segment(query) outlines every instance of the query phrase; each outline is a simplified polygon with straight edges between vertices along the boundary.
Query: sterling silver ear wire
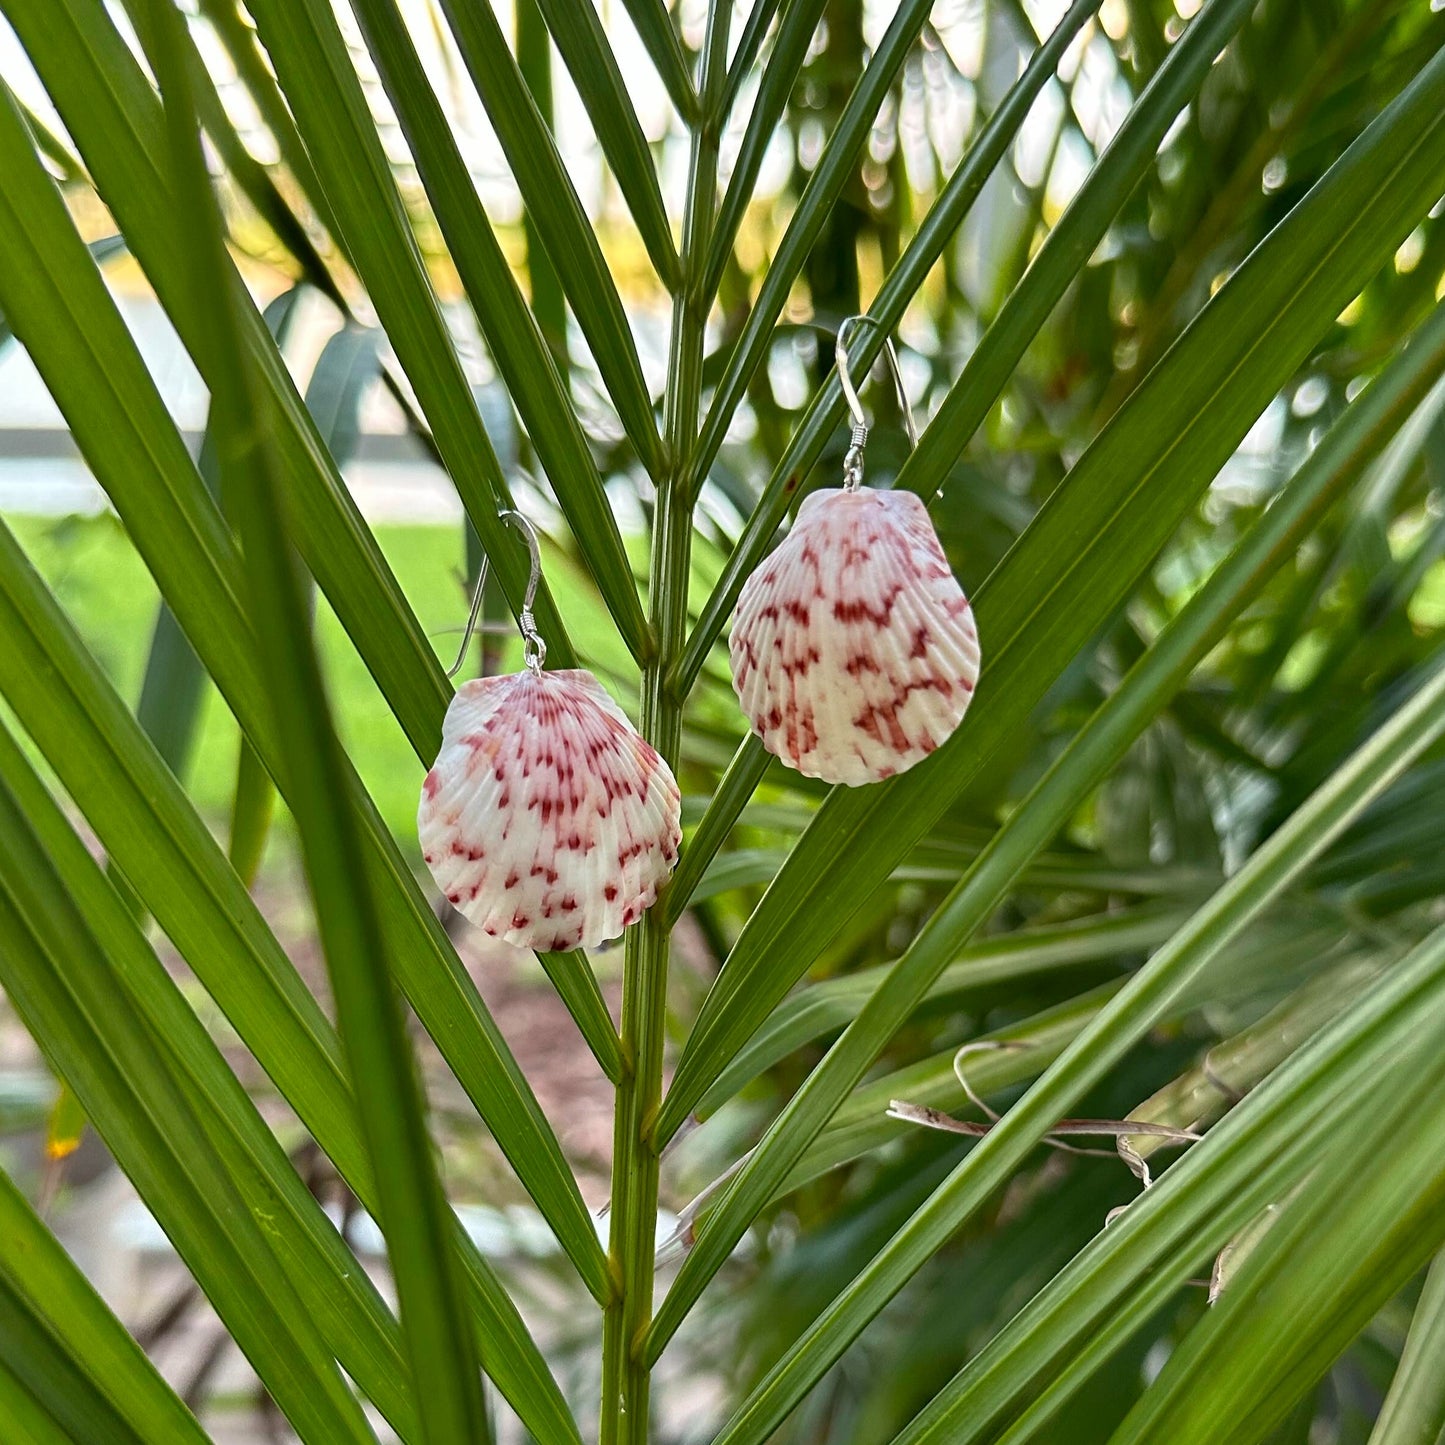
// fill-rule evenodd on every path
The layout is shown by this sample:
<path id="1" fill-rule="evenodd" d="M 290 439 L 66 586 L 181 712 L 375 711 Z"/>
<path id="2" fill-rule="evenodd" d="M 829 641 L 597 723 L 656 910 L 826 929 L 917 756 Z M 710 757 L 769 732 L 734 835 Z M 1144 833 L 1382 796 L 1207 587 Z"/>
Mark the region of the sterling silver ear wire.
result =
<path id="1" fill-rule="evenodd" d="M 541 565 L 539 541 L 535 528 L 524 515 L 514 509 L 500 512 L 501 517 L 522 532 L 528 546 L 530 562 L 530 573 L 519 618 L 519 625 L 524 641 L 524 662 L 533 673 L 540 673 L 546 658 L 546 643 L 537 630 L 532 609 L 541 576 Z"/>
<path id="2" fill-rule="evenodd" d="M 845 319 L 838 329 L 835 347 L 835 356 L 838 376 L 852 419 L 849 446 L 844 458 L 844 491 L 855 491 L 862 484 L 864 477 L 864 452 L 869 434 L 867 419 L 851 375 L 847 343 L 848 336 L 855 327 L 862 325 L 878 326 L 876 319 L 866 315 L 854 315 Z M 916 448 L 919 438 L 911 407 L 906 393 L 896 352 L 891 338 L 884 335 L 883 346 L 905 422 L 911 448 Z"/>
<path id="3" fill-rule="evenodd" d="M 455 677 L 461 670 L 464 664 L 468 647 L 475 632 L 482 605 L 485 586 L 489 570 L 489 557 L 483 552 L 467 618 L 460 646 L 455 661 L 444 673 L 448 679 Z"/>
<path id="4" fill-rule="evenodd" d="M 546 658 L 546 643 L 537 630 L 532 609 L 541 575 L 540 545 L 535 528 L 525 516 L 516 510 L 502 510 L 498 515 L 522 533 L 529 549 L 530 573 L 518 621 L 524 644 L 524 663 L 534 673 L 540 673 Z M 445 674 L 448 678 L 454 677 L 462 668 L 470 641 L 475 632 L 482 605 L 484 590 L 489 571 L 489 559 L 484 552 L 482 559 L 460 647 L 455 661 Z"/>

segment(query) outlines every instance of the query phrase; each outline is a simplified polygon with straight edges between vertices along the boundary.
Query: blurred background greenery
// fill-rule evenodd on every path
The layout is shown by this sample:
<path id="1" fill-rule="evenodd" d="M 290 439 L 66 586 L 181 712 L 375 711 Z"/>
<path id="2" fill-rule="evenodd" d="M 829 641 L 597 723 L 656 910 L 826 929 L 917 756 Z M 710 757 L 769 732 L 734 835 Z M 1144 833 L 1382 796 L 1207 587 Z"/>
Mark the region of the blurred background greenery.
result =
<path id="1" fill-rule="evenodd" d="M 948 1090 L 955 1047 L 1001 1030 L 1068 1032 L 1365 737 L 1405 688 L 1436 665 L 1445 624 L 1445 425 L 1438 386 L 1380 458 L 1353 483 L 998 912 L 976 950 L 1015 941 L 1015 963 L 967 974 L 920 1009 L 879 1060 L 856 1138 L 838 1121 L 822 1143 L 834 1152 L 781 1200 L 728 1267 L 752 1288 L 712 1292 L 670 1374 L 660 1439 L 701 1440 L 960 1157 L 962 1142 L 879 1119 L 891 1087 Z M 1254 247 L 1445 42 L 1445 12 L 1427 0 L 1261 0 L 1046 323 L 954 470 L 936 519 L 958 577 L 977 589 L 1107 419 Z M 1445 287 L 1445 219 L 1438 206 L 1348 309 L 1266 411 L 1129 602 L 1086 647 L 992 767 L 813 966 L 808 981 L 845 980 L 897 956 L 995 827 L 1224 555 Z M 939 0 L 810 256 L 701 497 L 693 603 L 702 603 L 832 357 L 829 333 L 869 302 L 982 124 L 1065 7 L 1050 0 Z M 425 439 L 409 439 L 405 385 L 384 349 L 324 372 L 325 344 L 360 328 L 332 303 L 365 306 L 237 64 L 234 5 L 202 0 L 195 33 L 254 170 L 219 147 L 235 235 L 258 297 L 306 296 L 285 350 L 299 378 L 321 383 L 334 431 L 388 478 L 369 504 L 378 539 L 420 621 L 449 661 L 476 552 L 456 510 L 438 519 Z M 1437 747 L 1231 954 L 1223 985 L 1139 1048 L 1080 1112 L 1117 1119 L 1267 1018 L 1266 1039 L 1319 1027 L 1321 976 L 1338 1006 L 1441 919 L 1445 758 Z M 1120 1163 L 1045 1152 L 887 1308 L 776 1438 L 817 1443 L 886 1440 L 1138 1190 Z M 907 388 L 919 420 L 929 417 L 1200 0 L 1104 0 L 911 306 L 898 333 Z M 36 420 L 3 409 L 33 385 L 13 344 L 0 362 L 0 496 L 22 544 L 126 697 L 137 701 L 153 659 L 158 594 L 111 514 L 58 516 L 50 481 L 33 481 Z M 570 387 L 641 575 L 652 495 L 478 106 L 427 0 L 412 0 L 408 14 L 504 244 Z M 716 381 L 749 314 L 768 261 L 891 9 L 861 0 L 828 0 L 723 274 L 704 379 Z M 510 21 L 523 68 L 589 208 L 658 396 L 664 385 L 667 303 L 532 0 L 519 0 Z M 684 921 L 670 1004 L 678 1037 L 823 790 L 774 767 L 707 875 Z M 847 1015 L 798 1011 L 732 1080 L 737 1092 L 668 1162 L 664 1188 L 673 1217 L 751 1143 L 806 1076 Z M 322 600 L 317 629 L 344 739 L 378 807 L 415 862 L 416 759 L 369 675 Z M 451 1183 L 460 1198 L 512 1201 L 511 1263 L 579 1401 L 591 1402 L 593 1330 L 574 1326 L 567 1290 L 527 1248 L 524 1195 L 502 1179 L 489 1143 L 458 1109 L 446 1136 Z M 1365 1441 L 1402 1343 L 1414 1287 L 1380 1313 L 1277 1438 L 1282 1442 Z M 1055 1439 L 1105 1440 L 1206 1302 L 1198 1288 L 1172 1301 L 1096 1376 Z M 606 621 L 559 513 L 524 481 L 523 505 L 547 527 L 547 572 L 582 655 L 630 706 L 637 677 Z M 538 967 L 460 935 L 484 992 L 530 1067 L 564 1051 Z M 694 823 L 743 735 L 720 651 L 713 653 L 687 719 L 681 780 Z M 194 799 L 223 834 L 236 792 L 239 734 L 219 698 L 203 691 L 174 761 Z M 599 1204 L 605 1188 L 607 1085 L 596 1070 L 561 1069 L 538 1089 Z M 682 193 L 687 146 L 620 6 L 603 6 L 670 203 Z M 71 156 L 63 129 L 12 43 L 0 71 L 32 109 L 88 237 L 102 246 L 114 229 Z M 463 307 L 450 313 L 500 453 L 524 473 L 536 463 Z M 455 304 L 459 294 L 400 135 L 358 43 L 358 59 L 437 282 Z M 874 384 L 870 482 L 887 485 L 908 445 L 888 387 Z M 296 866 L 283 819 L 258 886 L 273 920 L 296 910 Z M 115 286 L 139 315 L 149 306 L 139 270 L 120 252 L 105 259 Z M 11 1155 L 32 1159 L 43 1106 L 17 1114 Z M 995 1078 L 998 1108 L 1043 1065 L 1038 1055 Z M 193 433 L 204 420 L 176 369 L 166 389 Z M 750 101 L 745 90 L 723 142 L 724 172 L 735 159 Z M 699 45 L 702 7 L 685 0 L 677 15 L 685 46 Z M 1206 1114 L 1255 1081 L 1244 1071 L 1214 1090 Z M 515 645 L 503 628 L 484 665 L 513 666 Z M 841 432 L 818 461 L 815 480 L 838 475 Z M 603 953 L 596 964 L 615 1003 L 619 956 Z M 36 1062 L 19 1050 L 16 1098 Z"/>

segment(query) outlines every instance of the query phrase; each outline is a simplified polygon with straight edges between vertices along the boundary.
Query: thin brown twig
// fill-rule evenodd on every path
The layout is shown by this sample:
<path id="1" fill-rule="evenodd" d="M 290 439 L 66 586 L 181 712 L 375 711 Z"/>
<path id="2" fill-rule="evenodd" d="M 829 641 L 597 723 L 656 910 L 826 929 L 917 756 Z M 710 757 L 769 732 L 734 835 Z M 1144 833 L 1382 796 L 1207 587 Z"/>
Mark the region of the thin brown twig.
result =
<path id="1" fill-rule="evenodd" d="M 1140 1135 L 1165 1138 L 1177 1142 L 1193 1142 L 1203 1137 L 1196 1132 L 1158 1124 L 1125 1120 L 1079 1118 L 1060 1120 L 1049 1129 L 1044 1142 L 1050 1142 L 1053 1136 L 1097 1136 L 1126 1137 Z M 968 1137 L 978 1138 L 987 1135 L 1001 1121 L 996 1115 L 985 1123 L 957 1119 L 940 1109 L 892 1099 L 886 1112 L 888 1117 Z"/>

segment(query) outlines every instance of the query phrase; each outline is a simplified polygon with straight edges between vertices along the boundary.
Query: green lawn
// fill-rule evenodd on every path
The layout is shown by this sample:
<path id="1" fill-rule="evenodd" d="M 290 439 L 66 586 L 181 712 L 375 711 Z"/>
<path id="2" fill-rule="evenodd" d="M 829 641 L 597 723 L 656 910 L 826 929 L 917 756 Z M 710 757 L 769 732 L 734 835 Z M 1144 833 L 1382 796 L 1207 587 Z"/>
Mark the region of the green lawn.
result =
<path id="1" fill-rule="evenodd" d="M 138 698 L 157 605 L 157 591 L 117 518 L 105 515 L 58 519 L 18 516 L 5 519 L 128 703 Z M 318 608 L 318 636 L 341 732 L 363 779 L 390 827 L 407 848 L 414 848 L 416 800 L 424 770 L 329 607 Z M 454 526 L 381 525 L 374 531 L 413 608 L 448 664 L 454 655 L 467 603 L 457 576 L 463 560 L 460 531 Z M 237 728 L 219 695 L 210 688 L 203 713 L 201 733 L 185 781 L 193 799 L 218 829 L 224 830 L 234 782 L 238 744 Z M 626 662 L 603 612 L 588 603 L 588 585 L 555 553 L 548 557 L 548 576 L 568 616 L 579 619 L 573 641 L 603 668 L 626 668 Z"/>

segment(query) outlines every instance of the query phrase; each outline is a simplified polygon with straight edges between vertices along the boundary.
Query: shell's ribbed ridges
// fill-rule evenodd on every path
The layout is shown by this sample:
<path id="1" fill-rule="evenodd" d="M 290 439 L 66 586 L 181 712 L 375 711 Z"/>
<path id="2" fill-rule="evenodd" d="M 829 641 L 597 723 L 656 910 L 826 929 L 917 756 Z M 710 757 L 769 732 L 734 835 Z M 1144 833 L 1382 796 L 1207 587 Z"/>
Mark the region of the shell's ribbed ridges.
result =
<path id="1" fill-rule="evenodd" d="M 417 826 L 424 859 L 448 900 L 483 932 L 516 945 L 547 952 L 590 946 L 618 936 L 650 906 L 675 865 L 681 838 L 679 789 L 667 764 L 638 733 L 592 674 L 578 669 L 478 679 L 461 686 L 446 713 L 441 751 L 423 786 Z"/>
<path id="2" fill-rule="evenodd" d="M 903 772 L 929 755 L 955 731 L 972 699 L 981 657 L 971 608 L 949 567 L 923 502 L 913 492 L 830 489 L 808 496 L 787 539 L 744 584 L 729 637 L 734 686 L 746 716 L 768 750 L 806 776 L 855 787 Z"/>

